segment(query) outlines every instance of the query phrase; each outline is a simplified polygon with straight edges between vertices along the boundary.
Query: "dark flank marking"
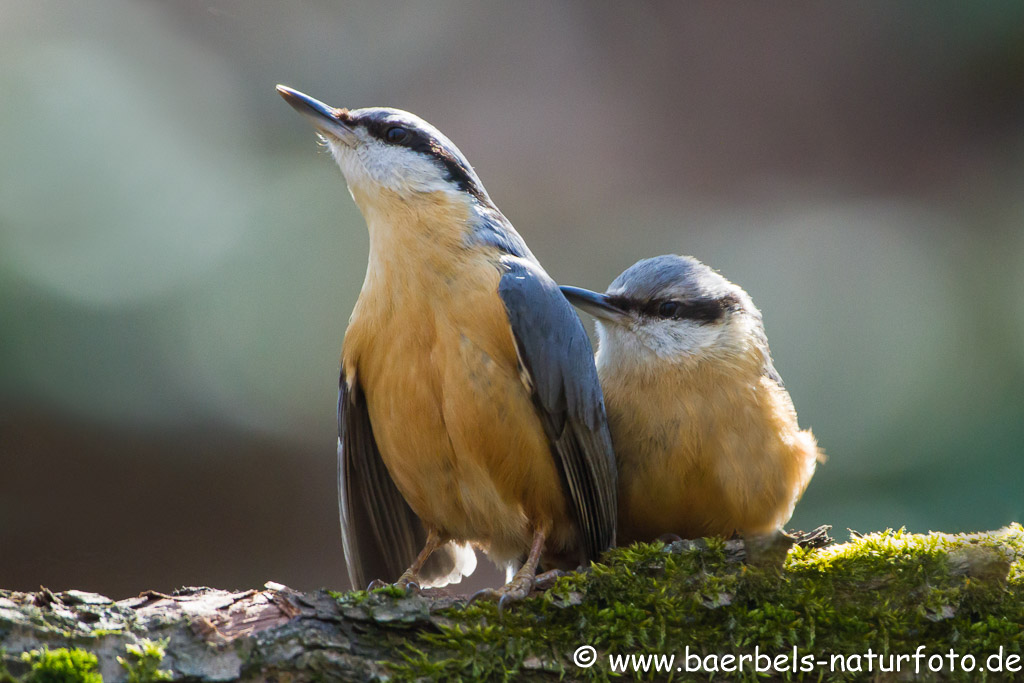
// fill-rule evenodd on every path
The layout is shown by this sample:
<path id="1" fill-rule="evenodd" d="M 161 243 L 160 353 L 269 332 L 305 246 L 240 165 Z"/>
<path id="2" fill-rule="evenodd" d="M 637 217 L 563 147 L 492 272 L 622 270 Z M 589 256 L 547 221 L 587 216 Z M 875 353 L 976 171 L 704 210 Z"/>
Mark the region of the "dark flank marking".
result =
<path id="1" fill-rule="evenodd" d="M 700 324 L 706 324 L 718 321 L 724 316 L 726 311 L 738 305 L 739 299 L 730 293 L 720 298 L 705 298 L 688 300 L 666 299 L 638 300 L 620 295 L 609 296 L 607 301 L 623 310 L 628 311 L 651 318 L 670 318 L 678 320 L 692 320 Z M 662 313 L 662 305 L 670 301 L 676 304 L 675 310 L 671 315 L 667 316 Z"/>

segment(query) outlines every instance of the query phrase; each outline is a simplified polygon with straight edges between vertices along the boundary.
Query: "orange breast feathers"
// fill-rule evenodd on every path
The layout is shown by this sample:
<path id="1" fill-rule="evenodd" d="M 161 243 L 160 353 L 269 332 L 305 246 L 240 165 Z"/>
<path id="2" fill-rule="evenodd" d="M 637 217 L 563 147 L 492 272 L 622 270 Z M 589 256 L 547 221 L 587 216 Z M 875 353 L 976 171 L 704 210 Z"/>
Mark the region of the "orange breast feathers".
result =
<path id="1" fill-rule="evenodd" d="M 516 350 L 504 307 L 496 292 L 501 272 L 494 249 L 466 247 L 461 234 L 451 235 L 449 226 L 465 224 L 449 215 L 459 208 L 440 205 L 399 217 L 387 216 L 388 227 L 419 220 L 420 225 L 381 234 L 371 220 L 371 256 L 366 280 L 347 330 L 342 360 L 347 376 L 357 377 L 365 392 L 370 418 L 382 459 L 402 495 L 427 526 L 436 528 L 447 541 L 474 542 L 499 562 L 515 559 L 531 544 L 530 520 L 558 531 L 549 540 L 549 548 L 556 551 L 571 541 L 573 527 L 548 441 L 527 389 L 519 377 Z"/>
<path id="2" fill-rule="evenodd" d="M 707 364 L 670 370 L 682 374 L 672 378 L 626 374 L 602 378 L 619 471 L 619 542 L 650 541 L 668 532 L 690 537 L 768 532 L 781 527 L 791 516 L 794 505 L 808 484 L 820 454 L 811 431 L 798 428 L 795 410 L 787 392 L 773 380 L 760 374 L 760 359 L 746 367 L 739 364 L 722 367 Z"/>

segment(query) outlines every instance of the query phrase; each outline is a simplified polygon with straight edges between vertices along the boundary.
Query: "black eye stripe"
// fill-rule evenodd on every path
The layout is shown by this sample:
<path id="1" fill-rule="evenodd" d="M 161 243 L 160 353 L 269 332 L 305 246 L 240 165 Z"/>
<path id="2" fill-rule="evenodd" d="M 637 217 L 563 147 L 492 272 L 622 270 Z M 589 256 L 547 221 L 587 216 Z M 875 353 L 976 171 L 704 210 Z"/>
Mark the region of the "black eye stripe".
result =
<path id="1" fill-rule="evenodd" d="M 461 190 L 467 192 L 481 201 L 485 201 L 485 195 L 473 179 L 470 169 L 465 166 L 459 158 L 430 136 L 415 128 L 404 126 L 394 120 L 370 119 L 357 120 L 355 124 L 363 126 L 370 135 L 390 145 L 406 147 L 433 159 L 444 166 L 450 180 L 458 185 Z M 401 128 L 408 133 L 402 140 L 390 140 L 387 133 L 394 128 Z"/>
<path id="2" fill-rule="evenodd" d="M 404 126 L 397 122 L 378 119 L 365 119 L 356 121 L 357 125 L 361 125 L 372 137 L 391 144 L 400 144 L 404 146 L 412 146 L 421 135 L 415 129 Z M 390 136 L 391 131 L 398 129 L 407 133 L 399 139 L 392 140 Z"/>
<path id="3" fill-rule="evenodd" d="M 679 320 L 693 320 L 699 322 L 711 322 L 720 318 L 724 313 L 724 308 L 719 300 L 703 299 L 704 300 L 681 301 L 675 300 L 676 308 L 670 317 Z M 642 308 L 642 313 L 651 317 L 666 317 L 661 314 L 661 308 L 664 301 L 655 301 L 647 304 Z"/>
<path id="4" fill-rule="evenodd" d="M 640 301 L 619 295 L 609 297 L 609 302 L 622 309 L 648 318 L 686 320 L 692 320 L 702 324 L 714 322 L 722 318 L 728 309 L 738 304 L 738 299 L 733 295 L 729 295 L 719 298 L 709 298 L 689 300 L 667 299 L 659 299 Z M 669 303 L 674 303 L 675 307 L 665 307 Z M 665 314 L 671 311 L 671 315 Z"/>

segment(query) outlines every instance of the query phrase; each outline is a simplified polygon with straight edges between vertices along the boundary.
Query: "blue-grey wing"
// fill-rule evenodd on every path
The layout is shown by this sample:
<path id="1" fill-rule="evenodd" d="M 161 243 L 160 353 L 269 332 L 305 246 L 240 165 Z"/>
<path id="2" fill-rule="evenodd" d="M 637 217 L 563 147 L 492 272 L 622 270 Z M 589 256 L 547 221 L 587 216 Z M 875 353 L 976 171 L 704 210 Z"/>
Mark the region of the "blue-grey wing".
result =
<path id="1" fill-rule="evenodd" d="M 757 324 L 754 334 L 763 359 L 762 375 L 772 380 L 781 388 L 785 388 L 783 380 L 773 364 L 767 339 L 763 326 L 762 318 L 760 312 L 755 311 L 755 315 Z"/>
<path id="2" fill-rule="evenodd" d="M 375 440 L 364 393 L 355 378 L 349 383 L 343 370 L 339 382 L 338 417 L 339 432 L 338 461 L 339 508 L 343 543 L 348 575 L 353 589 L 363 589 L 373 578 L 393 582 L 410 566 L 426 542 L 426 530 L 395 485 L 382 459 Z M 456 564 L 450 548 L 446 547 L 433 554 L 421 573 L 421 578 L 428 583 L 450 574 Z"/>
<path id="3" fill-rule="evenodd" d="M 505 307 L 515 340 L 524 378 L 545 428 L 582 537 L 585 560 L 592 560 L 614 543 L 617 511 L 616 469 L 602 393 L 593 359 L 592 347 L 577 314 L 555 284 L 539 265 L 527 259 L 507 256 L 501 260 L 506 270 L 499 283 L 499 293 Z"/>

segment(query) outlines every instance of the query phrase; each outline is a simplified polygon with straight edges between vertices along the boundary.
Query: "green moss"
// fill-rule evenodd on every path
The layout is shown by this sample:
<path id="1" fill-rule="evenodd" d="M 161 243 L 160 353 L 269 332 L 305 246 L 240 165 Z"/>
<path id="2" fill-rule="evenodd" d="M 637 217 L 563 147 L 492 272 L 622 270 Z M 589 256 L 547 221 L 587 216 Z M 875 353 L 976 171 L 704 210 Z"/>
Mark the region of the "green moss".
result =
<path id="1" fill-rule="evenodd" d="M 97 672 L 98 658 L 87 650 L 63 648 L 52 650 L 45 648 L 22 653 L 21 660 L 30 666 L 30 670 L 20 678 L 12 677 L 4 666 L 0 663 L 0 683 L 103 683 L 102 675 Z M 158 669 L 165 656 L 166 639 L 156 642 L 144 638 L 138 645 L 130 644 L 126 646 L 128 657 L 117 659 L 126 672 L 128 683 L 150 683 L 172 680 L 171 671 Z"/>
<path id="2" fill-rule="evenodd" d="M 399 598 L 403 597 L 407 595 L 407 591 L 400 587 L 392 585 L 386 585 L 379 588 L 376 588 L 369 592 L 369 594 L 381 596 L 380 595 Z"/>
<path id="3" fill-rule="evenodd" d="M 139 644 L 129 644 L 125 646 L 129 657 L 118 657 L 117 661 L 126 670 L 128 683 L 153 683 L 157 681 L 167 681 L 172 679 L 171 670 L 163 670 L 158 667 L 166 655 L 167 638 L 157 642 L 147 639 L 142 639 Z"/>
<path id="4" fill-rule="evenodd" d="M 951 648 L 983 663 L 987 655 L 999 651 L 1020 654 L 1024 643 L 1024 529 L 1017 524 L 997 533 L 973 536 L 919 535 L 893 530 L 851 539 L 848 543 L 815 550 L 792 549 L 781 572 L 729 561 L 725 542 L 714 540 L 673 553 L 659 543 L 610 550 L 587 574 L 568 575 L 541 597 L 531 599 L 499 616 L 495 605 L 486 603 L 443 610 L 436 615 L 437 632 L 423 632 L 406 653 L 405 663 L 392 667 L 398 679 L 437 678 L 504 680 L 561 675 L 575 678 L 604 680 L 613 677 L 607 655 L 675 654 L 681 663 L 685 647 L 697 655 L 790 654 L 795 646 L 800 654 L 827 660 L 832 655 L 865 655 L 868 647 L 879 654 L 912 654 L 922 645 L 928 654 L 945 653 Z M 850 680 L 852 674 L 817 668 L 812 672 L 779 672 L 781 679 Z M 598 651 L 598 662 L 591 668 L 577 668 L 571 654 L 581 645 L 591 645 Z M 729 680 L 759 680 L 753 669 L 728 675 Z M 947 678 L 977 680 L 978 672 L 947 672 Z M 681 674 L 676 677 L 695 676 L 706 681 L 708 674 Z"/>
<path id="5" fill-rule="evenodd" d="M 392 585 L 387 585 L 368 591 L 362 590 L 347 592 L 327 591 L 329 595 L 343 605 L 350 606 L 360 606 L 369 602 L 373 602 L 373 598 L 403 598 L 410 595 L 405 589 Z"/>
<path id="6" fill-rule="evenodd" d="M 26 652 L 21 655 L 21 660 L 30 665 L 30 671 L 21 679 L 23 683 L 102 683 L 102 677 L 96 670 L 98 663 L 96 655 L 78 648 L 73 649 L 63 648 L 52 650 L 45 648 Z"/>

